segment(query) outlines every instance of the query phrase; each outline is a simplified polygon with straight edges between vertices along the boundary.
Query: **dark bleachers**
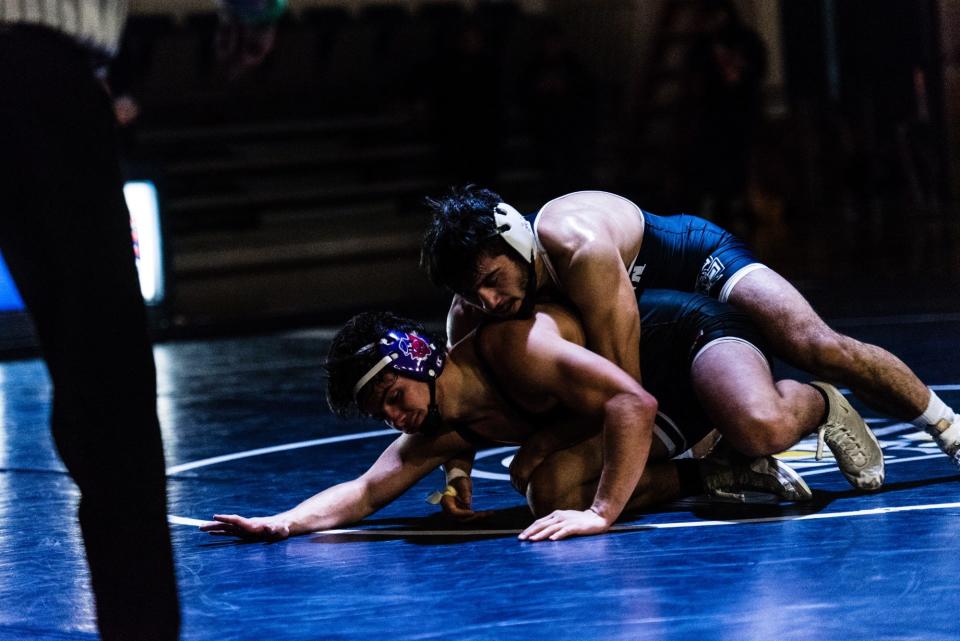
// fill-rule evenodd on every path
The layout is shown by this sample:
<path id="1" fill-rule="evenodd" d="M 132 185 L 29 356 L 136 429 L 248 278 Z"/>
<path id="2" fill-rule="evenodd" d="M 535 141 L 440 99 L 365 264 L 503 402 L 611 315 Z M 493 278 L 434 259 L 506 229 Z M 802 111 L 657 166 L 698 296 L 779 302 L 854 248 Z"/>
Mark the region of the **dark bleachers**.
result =
<path id="1" fill-rule="evenodd" d="M 451 146 L 438 136 L 433 90 L 438 66 L 452 55 L 460 28 L 470 19 L 484 24 L 502 68 L 523 66 L 515 38 L 531 33 L 539 21 L 506 2 L 469 14 L 456 2 L 423 3 L 413 14 L 399 4 L 370 5 L 354 14 L 338 8 L 317 8 L 286 16 L 278 26 L 276 46 L 260 68 L 238 80 L 228 80 L 213 54 L 214 14 L 196 14 L 181 20 L 133 15 L 119 66 L 126 65 L 130 90 L 141 102 L 142 116 L 128 140 L 128 157 L 139 173 L 157 177 L 162 187 L 172 283 L 170 309 L 175 325 L 192 325 L 289 316 L 328 317 L 398 297 L 411 302 L 439 299 L 417 267 L 419 243 L 427 217 L 422 197 L 441 192 L 449 182 L 477 182 L 472 176 L 451 177 L 451 152 Z M 494 185 L 520 207 L 529 209 L 542 199 L 541 175 L 517 104 L 500 121 L 503 131 Z M 405 283 L 403 292 L 377 287 L 385 269 L 391 271 L 391 283 Z M 490 108 L 501 108 L 504 96 L 491 95 Z M 505 80 L 495 93 L 510 94 Z"/>

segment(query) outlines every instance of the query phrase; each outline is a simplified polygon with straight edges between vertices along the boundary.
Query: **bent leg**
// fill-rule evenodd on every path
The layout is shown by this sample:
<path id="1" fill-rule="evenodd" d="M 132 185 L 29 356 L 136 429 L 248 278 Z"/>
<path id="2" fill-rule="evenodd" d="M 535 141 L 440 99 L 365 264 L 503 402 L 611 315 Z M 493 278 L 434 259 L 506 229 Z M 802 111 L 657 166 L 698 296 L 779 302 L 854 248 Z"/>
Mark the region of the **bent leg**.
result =
<path id="1" fill-rule="evenodd" d="M 593 502 L 603 465 L 602 448 L 602 435 L 597 435 L 570 448 L 554 452 L 534 470 L 527 488 L 527 499 L 532 512 L 539 518 L 559 509 L 587 510 Z M 662 460 L 667 451 L 656 439 L 648 463 L 625 510 L 635 510 L 671 501 L 689 494 L 683 490 L 685 484 L 674 462 Z"/>
<path id="2" fill-rule="evenodd" d="M 774 381 L 765 358 L 750 344 L 742 341 L 721 339 L 705 347 L 694 360 L 691 375 L 694 389 L 706 413 L 714 422 L 715 427 L 735 449 L 751 457 L 770 455 L 787 449 L 809 433 L 818 430 L 822 443 L 829 446 L 842 473 L 855 488 L 866 490 L 878 489 L 882 484 L 884 476 L 883 454 L 875 437 L 859 415 L 833 386 L 823 383 L 803 384 L 790 380 Z"/>
<path id="3" fill-rule="evenodd" d="M 719 432 L 739 451 L 749 456 L 760 456 L 778 453 L 790 447 L 817 428 L 825 414 L 824 397 L 813 387 L 790 380 L 774 381 L 767 361 L 755 347 L 745 341 L 735 340 L 719 340 L 702 350 L 691 367 L 691 380 L 699 401 Z"/>
<path id="4" fill-rule="evenodd" d="M 771 269 L 760 269 L 747 274 L 735 286 L 728 299 L 731 304 L 745 312 L 763 333 L 776 355 L 822 379 L 848 387 L 868 405 L 885 414 L 903 420 L 912 420 L 924 412 L 930 398 L 930 391 L 900 359 L 883 349 L 838 333 L 828 327 L 802 295 L 785 279 Z"/>

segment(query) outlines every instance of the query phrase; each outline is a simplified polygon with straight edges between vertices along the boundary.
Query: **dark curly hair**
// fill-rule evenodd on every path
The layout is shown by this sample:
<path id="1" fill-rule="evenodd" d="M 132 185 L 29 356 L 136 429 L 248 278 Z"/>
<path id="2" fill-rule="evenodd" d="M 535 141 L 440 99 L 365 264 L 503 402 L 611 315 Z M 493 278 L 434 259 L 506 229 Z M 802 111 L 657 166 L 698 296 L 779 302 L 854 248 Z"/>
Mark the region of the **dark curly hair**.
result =
<path id="1" fill-rule="evenodd" d="M 354 397 L 353 388 L 359 379 L 370 370 L 381 357 L 376 348 L 364 349 L 378 341 L 391 330 L 415 333 L 439 346 L 445 343 L 434 341 L 425 331 L 422 324 L 389 312 L 365 312 L 352 317 L 338 332 L 331 343 L 324 366 L 327 374 L 327 402 L 332 412 L 340 418 L 352 418 L 359 415 L 358 400 Z M 367 394 L 388 376 L 395 375 L 389 368 L 385 368 L 362 390 Z"/>
<path id="2" fill-rule="evenodd" d="M 469 297 L 478 278 L 477 263 L 481 256 L 495 257 L 503 254 L 510 255 L 511 249 L 496 231 L 494 209 L 503 200 L 495 192 L 471 185 L 460 188 L 451 188 L 447 196 L 440 198 L 427 198 L 425 202 L 434 215 L 423 239 L 420 264 L 435 285 Z"/>

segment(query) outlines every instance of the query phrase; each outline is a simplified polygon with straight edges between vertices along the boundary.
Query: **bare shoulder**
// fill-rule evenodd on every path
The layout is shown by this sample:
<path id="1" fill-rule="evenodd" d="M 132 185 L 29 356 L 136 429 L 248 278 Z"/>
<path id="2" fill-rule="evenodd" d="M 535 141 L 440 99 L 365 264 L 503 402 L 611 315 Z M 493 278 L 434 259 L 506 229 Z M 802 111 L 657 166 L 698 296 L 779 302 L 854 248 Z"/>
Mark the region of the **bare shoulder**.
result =
<path id="1" fill-rule="evenodd" d="M 565 306 L 553 303 L 539 303 L 535 311 L 529 318 L 508 320 L 487 325 L 482 333 L 480 347 L 487 357 L 496 356 L 499 361 L 505 358 L 522 360 L 532 355 L 530 350 L 537 350 L 542 347 L 544 342 L 560 340 L 581 344 L 585 342 L 582 324 L 575 313 Z"/>
<path id="2" fill-rule="evenodd" d="M 477 346 L 489 362 L 502 361 L 508 358 L 514 357 L 520 352 L 524 351 L 525 344 L 530 336 L 535 324 L 535 315 L 528 318 L 519 318 L 504 320 L 497 320 L 486 325 L 473 336 Z"/>
<path id="3" fill-rule="evenodd" d="M 557 336 L 568 342 L 585 345 L 585 337 L 582 322 L 576 311 L 564 305 L 553 303 L 543 303 L 538 305 L 536 309 L 537 331 L 547 334 Z"/>
<path id="4" fill-rule="evenodd" d="M 537 229 L 540 240 L 547 252 L 560 263 L 567 263 L 576 254 L 618 252 L 624 257 L 638 250 L 643 231 L 643 219 L 639 208 L 629 200 L 612 193 L 600 191 L 581 191 L 562 196 L 549 202 L 541 209 Z"/>

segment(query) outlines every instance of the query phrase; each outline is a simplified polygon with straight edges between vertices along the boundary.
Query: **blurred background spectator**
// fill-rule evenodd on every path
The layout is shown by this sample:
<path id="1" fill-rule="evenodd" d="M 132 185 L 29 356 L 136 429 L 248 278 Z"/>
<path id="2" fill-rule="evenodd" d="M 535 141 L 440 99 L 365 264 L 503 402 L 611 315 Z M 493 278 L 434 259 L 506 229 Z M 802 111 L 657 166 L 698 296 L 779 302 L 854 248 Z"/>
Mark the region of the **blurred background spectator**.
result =
<path id="1" fill-rule="evenodd" d="M 702 25 L 689 51 L 687 98 L 690 102 L 691 151 L 688 156 L 687 207 L 741 236 L 746 235 L 754 224 L 746 192 L 756 130 L 762 122 L 762 84 L 766 74 L 766 50 L 757 33 L 744 24 L 732 2 L 728 0 L 699 0 L 699 19 Z"/>

